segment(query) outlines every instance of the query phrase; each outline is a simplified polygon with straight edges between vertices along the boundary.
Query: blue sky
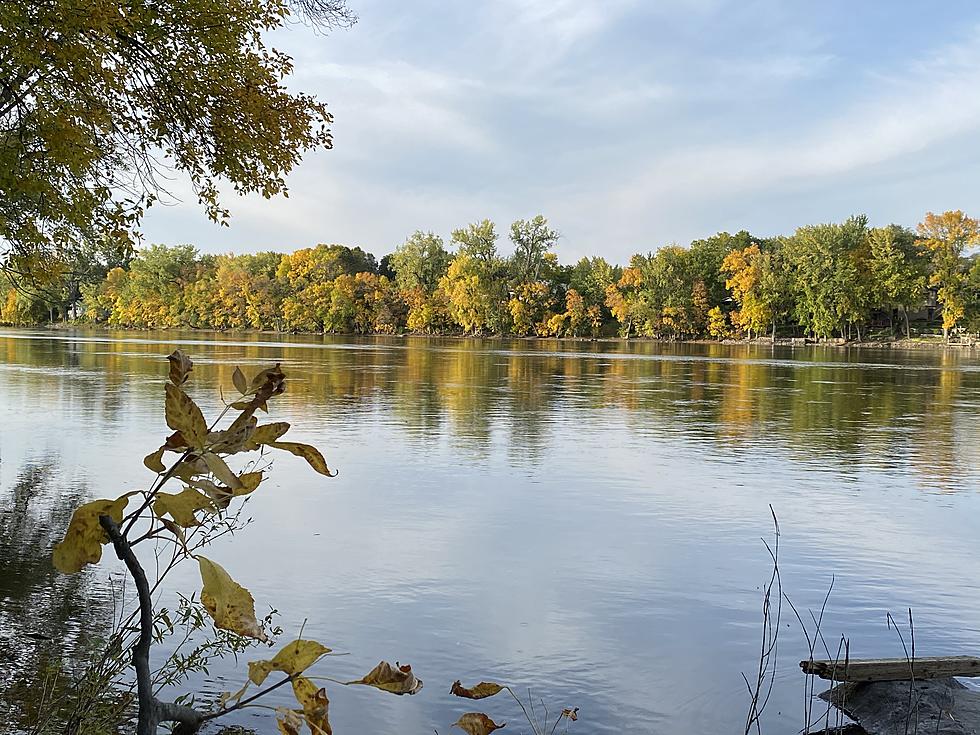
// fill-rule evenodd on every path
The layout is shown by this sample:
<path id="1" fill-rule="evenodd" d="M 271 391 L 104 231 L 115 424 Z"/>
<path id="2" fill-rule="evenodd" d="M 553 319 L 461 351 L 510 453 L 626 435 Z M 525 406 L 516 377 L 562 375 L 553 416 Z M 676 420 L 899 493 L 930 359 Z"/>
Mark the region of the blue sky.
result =
<path id="1" fill-rule="evenodd" d="M 543 213 L 562 234 L 558 252 L 564 262 L 595 253 L 623 263 L 633 253 L 743 227 L 761 236 L 791 232 L 796 226 L 866 213 L 874 224 L 915 224 L 927 210 L 961 209 L 980 215 L 980 4 L 973 2 L 730 0 L 539 0 L 431 1 L 349 0 L 361 19 L 354 28 L 324 36 L 298 26 L 276 34 L 275 44 L 297 60 L 291 87 L 316 93 L 334 112 L 334 149 L 309 155 L 291 177 L 289 199 L 229 198 L 231 228 L 210 224 L 178 181 L 170 188 L 184 201 L 151 210 L 144 229 L 150 242 L 189 242 L 208 252 L 289 251 L 324 241 L 359 245 L 381 257 L 417 228 L 441 233 L 489 216 L 505 234 L 512 220 Z"/>

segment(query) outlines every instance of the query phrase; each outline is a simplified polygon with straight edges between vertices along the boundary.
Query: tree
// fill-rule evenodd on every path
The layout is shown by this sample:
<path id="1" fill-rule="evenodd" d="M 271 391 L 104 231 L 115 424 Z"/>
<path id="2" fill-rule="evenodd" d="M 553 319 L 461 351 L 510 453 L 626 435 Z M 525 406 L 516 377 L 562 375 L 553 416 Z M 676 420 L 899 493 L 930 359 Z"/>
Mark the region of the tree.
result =
<path id="1" fill-rule="evenodd" d="M 395 281 L 400 289 L 408 291 L 418 288 L 429 294 L 435 291 L 440 279 L 445 273 L 452 258 L 445 248 L 442 239 L 431 232 L 415 231 L 390 257 L 391 268 L 395 275 Z"/>
<path id="2" fill-rule="evenodd" d="M 922 299 L 927 283 L 927 262 L 916 245 L 914 232 L 894 224 L 869 230 L 868 237 L 870 252 L 869 266 L 872 282 L 872 298 L 874 303 L 887 306 L 890 321 L 894 304 L 901 308 L 904 320 L 906 339 L 911 337 L 908 313 L 909 307 Z"/>
<path id="3" fill-rule="evenodd" d="M 471 223 L 465 228 L 457 229 L 452 232 L 452 242 L 457 245 L 457 252 L 481 264 L 488 270 L 496 268 L 499 264 L 496 242 L 498 238 L 494 223 L 488 219 L 477 223 Z"/>
<path id="4" fill-rule="evenodd" d="M 284 82 L 292 70 L 291 58 L 266 43 L 292 17 L 301 17 L 323 29 L 351 24 L 355 19 L 342 0 L 173 0 L 165 5 L 108 0 L 94 5 L 86 0 L 7 0 L 0 5 L 0 28 L 4 41 L 0 59 L 0 269 L 21 283 L 45 285 L 53 265 L 84 244 L 109 239 L 118 247 L 133 247 L 142 215 L 162 194 L 161 180 L 177 174 L 185 176 L 208 217 L 225 224 L 229 215 L 218 194 L 223 185 L 239 194 L 259 193 L 267 198 L 286 191 L 286 176 L 307 150 L 331 147 L 330 115 L 324 104 L 310 95 L 288 91 Z"/>
<path id="5" fill-rule="evenodd" d="M 161 447 L 143 460 L 155 477 L 146 490 L 129 492 L 114 499 L 93 500 L 75 509 L 63 539 L 53 548 L 53 566 L 62 574 L 74 574 L 101 560 L 104 545 L 110 545 L 126 567 L 136 589 L 137 607 L 127 615 L 125 610 L 101 660 L 93 668 L 95 678 L 104 684 L 121 674 L 128 654 L 135 672 L 138 710 L 137 735 L 156 735 L 159 723 L 176 722 L 175 732 L 192 735 L 206 723 L 239 710 L 284 684 L 291 684 L 299 709 L 276 709 L 280 731 L 297 733 L 304 722 L 314 734 L 330 733 L 327 693 L 305 673 L 331 650 L 316 641 L 301 638 L 283 646 L 271 660 L 250 661 L 248 681 L 238 692 L 221 698 L 212 712 L 158 698 L 162 676 L 171 660 L 155 671 L 151 665 L 151 648 L 161 629 L 174 627 L 167 614 L 155 615 L 152 593 L 176 566 L 193 559 L 201 574 L 200 615 L 210 617 L 216 633 L 236 651 L 245 651 L 250 641 L 269 642 L 269 630 L 256 618 L 253 596 L 220 565 L 202 554 L 212 540 L 245 527 L 235 508 L 265 480 L 265 469 L 231 469 L 243 456 L 277 449 L 301 457 L 320 475 L 334 476 L 322 455 L 314 446 L 281 439 L 290 427 L 285 421 L 259 425 L 255 413 L 285 391 L 285 375 L 278 366 L 261 371 L 250 381 L 236 368 L 232 382 L 239 394 L 209 426 L 200 408 L 183 389 L 193 365 L 187 356 L 177 350 L 169 356 L 171 367 L 165 391 L 165 416 L 171 433 Z M 408 666 L 396 667 L 382 661 L 373 671 L 347 685 L 366 685 L 397 694 L 416 694 L 423 686 Z M 157 570 L 153 586 L 137 550 L 145 542 L 164 545 L 172 555 L 169 561 L 150 567 Z M 224 429 L 216 428 L 227 414 L 238 413 Z M 164 491 L 177 481 L 185 487 L 178 494 Z M 264 682 L 276 671 L 284 676 L 269 686 Z M 245 697 L 252 684 L 258 691 Z M 157 551 L 158 562 L 168 553 Z M 165 462 L 168 453 L 177 457 Z"/>
<path id="6" fill-rule="evenodd" d="M 846 222 L 800 227 L 785 243 L 787 260 L 793 271 L 795 307 L 796 315 L 803 327 L 816 335 L 828 337 L 839 330 L 843 338 L 847 326 L 865 320 L 870 309 L 869 287 L 871 282 L 864 272 L 864 261 L 867 256 L 867 218 L 863 215 L 850 217 Z"/>
<path id="7" fill-rule="evenodd" d="M 748 333 L 749 338 L 764 331 L 767 325 L 772 322 L 772 312 L 763 296 L 761 287 L 763 256 L 758 244 L 754 243 L 743 249 L 730 252 L 724 259 L 721 271 L 729 276 L 725 282 L 726 288 L 730 289 L 739 309 L 731 314 L 732 323 Z"/>
<path id="8" fill-rule="evenodd" d="M 514 246 L 513 269 L 515 279 L 518 284 L 525 284 L 539 279 L 540 271 L 544 256 L 548 252 L 556 245 L 560 234 L 549 228 L 546 219 L 540 214 L 530 220 L 518 220 L 511 224 L 510 238 Z"/>
<path id="9" fill-rule="evenodd" d="M 919 239 L 916 243 L 931 253 L 932 272 L 929 281 L 930 285 L 938 287 L 937 296 L 943 310 L 943 336 L 948 339 L 950 331 L 964 315 L 966 306 L 965 297 L 966 268 L 962 255 L 967 247 L 980 243 L 980 221 L 969 217 L 958 209 L 938 215 L 929 212 L 917 228 Z"/>

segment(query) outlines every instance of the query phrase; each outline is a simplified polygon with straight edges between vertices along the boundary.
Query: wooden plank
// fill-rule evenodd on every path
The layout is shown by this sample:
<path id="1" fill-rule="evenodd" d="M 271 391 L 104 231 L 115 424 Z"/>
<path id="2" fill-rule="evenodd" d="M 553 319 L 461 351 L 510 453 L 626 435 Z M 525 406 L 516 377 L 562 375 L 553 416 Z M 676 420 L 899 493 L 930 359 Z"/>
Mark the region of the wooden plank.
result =
<path id="1" fill-rule="evenodd" d="M 848 662 L 827 660 L 801 661 L 800 665 L 804 673 L 812 674 L 824 679 L 842 682 L 906 681 L 912 678 L 919 680 L 954 677 L 952 676 L 971 677 L 980 676 L 980 658 L 968 656 L 950 656 L 946 657 L 925 657 L 917 658 L 911 663 L 905 658 L 889 659 L 853 660 Z"/>

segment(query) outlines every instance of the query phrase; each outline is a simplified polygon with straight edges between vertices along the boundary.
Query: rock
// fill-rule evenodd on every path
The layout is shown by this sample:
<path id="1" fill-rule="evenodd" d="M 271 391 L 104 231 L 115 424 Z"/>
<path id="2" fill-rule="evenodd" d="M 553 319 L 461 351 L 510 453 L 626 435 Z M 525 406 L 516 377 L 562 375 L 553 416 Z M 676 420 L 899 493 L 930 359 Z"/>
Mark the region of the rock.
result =
<path id="1" fill-rule="evenodd" d="M 952 677 L 913 682 L 894 681 L 842 684 L 821 694 L 821 698 L 832 703 L 856 722 L 870 735 L 980 735 L 980 692 L 968 688 Z"/>

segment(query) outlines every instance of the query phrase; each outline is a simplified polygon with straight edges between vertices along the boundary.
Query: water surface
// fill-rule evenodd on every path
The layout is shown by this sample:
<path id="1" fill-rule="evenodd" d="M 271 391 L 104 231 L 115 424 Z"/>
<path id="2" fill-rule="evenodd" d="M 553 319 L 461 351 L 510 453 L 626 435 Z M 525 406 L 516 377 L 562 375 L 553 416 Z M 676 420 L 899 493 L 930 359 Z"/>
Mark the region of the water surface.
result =
<path id="1" fill-rule="evenodd" d="M 770 503 L 780 519 L 782 582 L 801 612 L 819 609 L 833 577 L 835 583 L 823 624 L 829 645 L 845 633 L 853 656 L 901 656 L 901 644 L 884 616 L 914 610 L 917 654 L 976 653 L 980 647 L 980 592 L 974 572 L 979 528 L 980 358 L 969 352 L 493 340 L 303 337 L 195 333 L 6 332 L 0 337 L 0 658 L 23 672 L 36 654 L 24 632 L 78 638 L 99 621 L 85 617 L 94 600 L 105 600 L 110 564 L 80 581 L 54 576 L 46 556 L 75 504 L 146 485 L 149 477 L 140 460 L 166 435 L 162 407 L 165 355 L 178 345 L 196 360 L 190 391 L 208 411 L 219 405 L 217 385 L 229 392 L 235 364 L 250 373 L 278 360 L 290 377 L 288 392 L 272 408 L 274 418 L 293 423 L 291 437 L 317 444 L 341 475 L 328 481 L 291 456 L 281 457 L 248 508 L 255 522 L 231 543 L 220 543 L 209 553 L 254 593 L 258 609 L 279 608 L 287 632 L 299 629 L 349 656 L 330 660 L 324 671 L 340 679 L 357 678 L 381 659 L 409 661 L 427 686 L 414 698 L 390 698 L 372 690 L 330 688 L 332 718 L 337 733 L 444 733 L 467 705 L 447 693 L 454 679 L 506 681 L 555 708 L 580 706 L 580 733 L 740 732 L 748 703 L 740 672 L 751 673 L 758 657 L 762 587 L 770 569 L 762 537 L 771 538 Z M 802 678 L 796 666 L 807 646 L 795 622 L 783 628 L 776 688 L 765 719 L 767 733 L 797 733 L 803 718 Z M 230 660 L 212 670 L 204 691 L 238 688 L 245 667 Z M 483 709 L 521 733 L 517 705 L 491 698 Z M 235 720 L 262 733 L 275 731 L 266 711 Z M 194 567 L 173 578 L 186 590 L 198 585 Z"/>

